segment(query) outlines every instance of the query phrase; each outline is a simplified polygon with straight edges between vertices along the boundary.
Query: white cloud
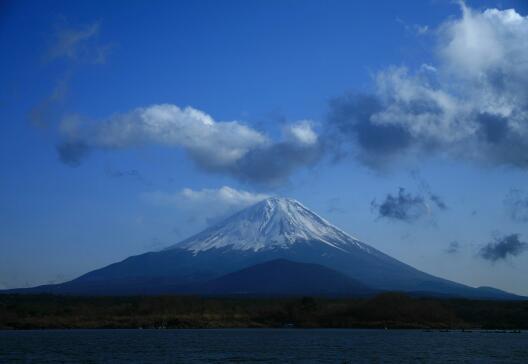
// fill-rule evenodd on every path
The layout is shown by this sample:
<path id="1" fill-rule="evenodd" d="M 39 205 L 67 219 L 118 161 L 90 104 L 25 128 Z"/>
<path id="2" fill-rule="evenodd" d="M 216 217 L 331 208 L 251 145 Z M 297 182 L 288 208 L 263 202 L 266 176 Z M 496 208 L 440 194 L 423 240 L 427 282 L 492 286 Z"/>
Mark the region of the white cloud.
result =
<path id="1" fill-rule="evenodd" d="M 310 121 L 302 121 L 285 127 L 283 140 L 272 141 L 265 135 L 239 121 L 216 121 L 209 115 L 192 107 L 180 108 L 170 103 L 135 109 L 127 113 L 115 115 L 102 122 L 81 124 L 78 117 L 66 117 L 58 128 L 63 137 L 63 142 L 59 147 L 59 155 L 64 162 L 77 166 L 89 149 L 120 149 L 151 145 L 181 148 L 201 167 L 208 171 L 225 173 L 247 181 L 272 184 L 282 182 L 298 167 L 311 164 L 318 160 L 318 139 Z M 279 165 L 276 160 L 278 151 L 282 154 L 282 160 Z"/>
<path id="2" fill-rule="evenodd" d="M 303 120 L 288 126 L 285 129 L 285 133 L 288 138 L 295 142 L 306 145 L 312 145 L 317 143 L 318 137 L 316 133 L 313 129 L 313 123 L 308 120 Z"/>
<path id="3" fill-rule="evenodd" d="M 158 191 L 148 192 L 141 195 L 142 201 L 159 206 L 166 206 L 178 208 L 190 216 L 197 216 L 208 224 L 215 222 L 246 207 L 250 206 L 271 196 L 270 195 L 261 193 L 254 193 L 247 191 L 234 189 L 228 186 L 224 186 L 217 189 L 208 189 L 194 190 L 190 188 L 185 188 L 175 193 L 170 193 Z"/>
<path id="4" fill-rule="evenodd" d="M 218 189 L 211 189 L 193 190 L 189 188 L 185 188 L 180 192 L 183 198 L 190 202 L 197 203 L 205 203 L 209 204 L 212 203 L 216 204 L 220 203 L 228 206 L 241 207 L 246 207 L 254 204 L 269 197 L 269 195 L 257 193 L 253 193 L 242 190 L 237 190 L 227 186 L 224 186 Z"/>
<path id="5" fill-rule="evenodd" d="M 528 104 L 528 19 L 512 9 L 507 10 L 489 9 L 481 12 L 471 9 L 462 3 L 462 17 L 443 23 L 436 31 L 436 63 L 423 65 L 414 71 L 401 67 L 390 67 L 376 75 L 376 94 L 358 103 L 357 99 L 337 100 L 334 121 L 341 130 L 354 136 L 358 142 L 364 159 L 370 162 L 374 156 L 386 163 L 388 157 L 413 152 L 421 156 L 439 151 L 454 156 L 501 164 L 509 164 L 524 168 L 528 166 Z"/>
<path id="6" fill-rule="evenodd" d="M 143 194 L 143 198 L 149 202 L 160 205 L 170 205 L 179 206 L 183 203 L 187 205 L 204 204 L 204 205 L 217 204 L 236 208 L 249 206 L 269 197 L 267 194 L 255 193 L 235 189 L 228 186 L 223 186 L 217 189 L 208 189 L 194 190 L 190 188 L 185 188 L 176 193 L 156 192 L 151 192 Z"/>
<path id="7" fill-rule="evenodd" d="M 440 42 L 439 53 L 446 65 L 451 68 L 450 72 L 457 72 L 459 76 L 474 77 L 485 77 L 488 72 L 501 68 L 508 73 L 517 73 L 528 68 L 525 62 L 528 52 L 528 18 L 520 15 L 513 9 L 504 10 L 488 9 L 483 12 L 477 12 L 462 4 L 463 18 L 445 24 L 440 30 Z"/>
<path id="8" fill-rule="evenodd" d="M 433 138 L 443 142 L 453 142 L 466 135 L 467 130 L 461 130 L 461 126 L 456 122 L 464 108 L 457 99 L 443 89 L 432 87 L 424 74 L 410 75 L 406 68 L 392 68 L 377 75 L 377 88 L 380 98 L 387 103 L 385 109 L 373 115 L 371 121 L 375 124 L 392 124 L 403 125 L 414 138 Z"/>
<path id="9" fill-rule="evenodd" d="M 114 116 L 97 127 L 89 139 L 94 146 L 105 148 L 122 148 L 153 144 L 175 147 L 182 147 L 190 153 L 193 158 L 212 168 L 223 167 L 233 163 L 244 155 L 251 149 L 268 144 L 267 138 L 260 133 L 237 121 L 223 122 L 215 122 L 211 116 L 190 106 L 182 109 L 177 106 L 168 104 L 162 104 L 134 110 L 126 114 Z"/>

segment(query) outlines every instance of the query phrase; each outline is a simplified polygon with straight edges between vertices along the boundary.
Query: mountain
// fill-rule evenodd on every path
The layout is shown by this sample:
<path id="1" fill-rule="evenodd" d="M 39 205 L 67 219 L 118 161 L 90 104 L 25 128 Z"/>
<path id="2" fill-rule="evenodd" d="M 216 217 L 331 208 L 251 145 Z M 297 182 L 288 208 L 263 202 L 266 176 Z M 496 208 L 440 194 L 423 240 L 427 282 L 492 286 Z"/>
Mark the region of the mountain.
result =
<path id="1" fill-rule="evenodd" d="M 209 294 L 263 296 L 356 296 L 372 294 L 376 292 L 361 283 L 339 272 L 317 264 L 295 262 L 283 259 L 276 259 L 234 272 L 213 280 L 201 287 L 200 291 Z"/>
<path id="2" fill-rule="evenodd" d="M 219 224 L 165 250 L 169 250 L 177 248 L 189 250 L 196 253 L 206 251 L 210 249 L 219 249 L 227 247 L 234 250 L 251 251 L 263 251 L 277 248 L 286 249 L 290 248 L 299 242 L 314 241 L 343 251 L 351 246 L 367 251 L 372 249 L 368 246 L 351 237 L 311 211 L 295 200 L 283 198 L 270 198 L 242 211 Z"/>
<path id="3" fill-rule="evenodd" d="M 312 263 L 334 270 L 375 290 L 418 292 L 422 294 L 476 298 L 513 298 L 518 297 L 501 291 L 474 288 L 434 276 L 418 270 L 383 253 L 340 230 L 295 200 L 284 198 L 269 198 L 245 209 L 221 222 L 185 240 L 163 250 L 130 257 L 122 261 L 88 273 L 76 279 L 62 284 L 37 287 L 17 292 L 47 292 L 67 294 L 94 294 L 105 295 L 128 294 L 191 293 L 200 293 L 200 288 L 221 277 L 266 262 L 281 259 L 302 263 Z"/>

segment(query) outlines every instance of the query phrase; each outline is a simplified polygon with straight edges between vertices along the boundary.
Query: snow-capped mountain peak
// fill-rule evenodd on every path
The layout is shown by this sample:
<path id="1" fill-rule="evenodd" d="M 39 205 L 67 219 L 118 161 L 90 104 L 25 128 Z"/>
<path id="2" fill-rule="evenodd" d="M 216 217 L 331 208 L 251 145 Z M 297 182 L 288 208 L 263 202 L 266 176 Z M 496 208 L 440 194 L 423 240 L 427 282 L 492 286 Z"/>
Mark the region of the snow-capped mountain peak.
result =
<path id="1" fill-rule="evenodd" d="M 178 248 L 198 252 L 211 249 L 228 247 L 239 250 L 250 250 L 257 251 L 276 248 L 286 248 L 298 242 L 318 242 L 327 244 L 341 250 L 347 250 L 352 247 L 359 248 L 369 251 L 370 247 L 360 242 L 342 231 L 304 206 L 299 202 L 293 199 L 271 197 L 245 209 L 216 225 L 167 249 Z"/>

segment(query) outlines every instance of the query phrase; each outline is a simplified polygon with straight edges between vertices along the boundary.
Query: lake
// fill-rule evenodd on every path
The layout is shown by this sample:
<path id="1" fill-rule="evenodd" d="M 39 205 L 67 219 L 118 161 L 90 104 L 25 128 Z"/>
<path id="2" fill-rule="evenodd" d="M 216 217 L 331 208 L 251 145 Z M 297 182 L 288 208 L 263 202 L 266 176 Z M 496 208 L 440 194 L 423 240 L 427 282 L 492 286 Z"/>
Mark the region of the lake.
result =
<path id="1" fill-rule="evenodd" d="M 99 362 L 127 363 L 134 362 L 148 363 L 169 362 L 177 363 L 200 362 L 256 362 L 267 363 L 302 362 L 338 363 L 351 362 L 434 362 L 441 363 L 454 362 L 483 363 L 528 362 L 528 333 L 444 332 L 427 332 L 415 330 L 305 329 L 230 329 L 202 330 L 78 330 L 0 331 L 0 363 L 33 362 L 37 363 L 72 362 L 94 363 Z"/>

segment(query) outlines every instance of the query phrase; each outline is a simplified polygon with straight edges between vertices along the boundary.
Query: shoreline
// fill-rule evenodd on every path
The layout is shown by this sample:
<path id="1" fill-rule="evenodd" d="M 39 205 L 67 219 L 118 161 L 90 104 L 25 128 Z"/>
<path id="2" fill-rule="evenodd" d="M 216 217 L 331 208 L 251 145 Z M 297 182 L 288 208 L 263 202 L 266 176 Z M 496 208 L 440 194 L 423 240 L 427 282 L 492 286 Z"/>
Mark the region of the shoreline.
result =
<path id="1" fill-rule="evenodd" d="M 0 333 L 15 332 L 27 332 L 34 331 L 38 332 L 47 331 L 57 332 L 62 331 L 109 331 L 199 331 L 300 331 L 304 330 L 311 331 L 380 331 L 403 332 L 413 331 L 427 333 L 456 333 L 479 334 L 527 334 L 528 328 L 515 330 L 505 329 L 488 330 L 478 329 L 430 329 L 408 328 L 381 328 L 369 327 L 371 328 L 359 327 L 336 328 L 332 327 L 297 327 L 293 328 L 275 327 L 263 327 L 259 328 L 249 327 L 226 327 L 206 328 L 202 327 L 190 328 L 119 328 L 114 328 L 0 328 Z"/>

